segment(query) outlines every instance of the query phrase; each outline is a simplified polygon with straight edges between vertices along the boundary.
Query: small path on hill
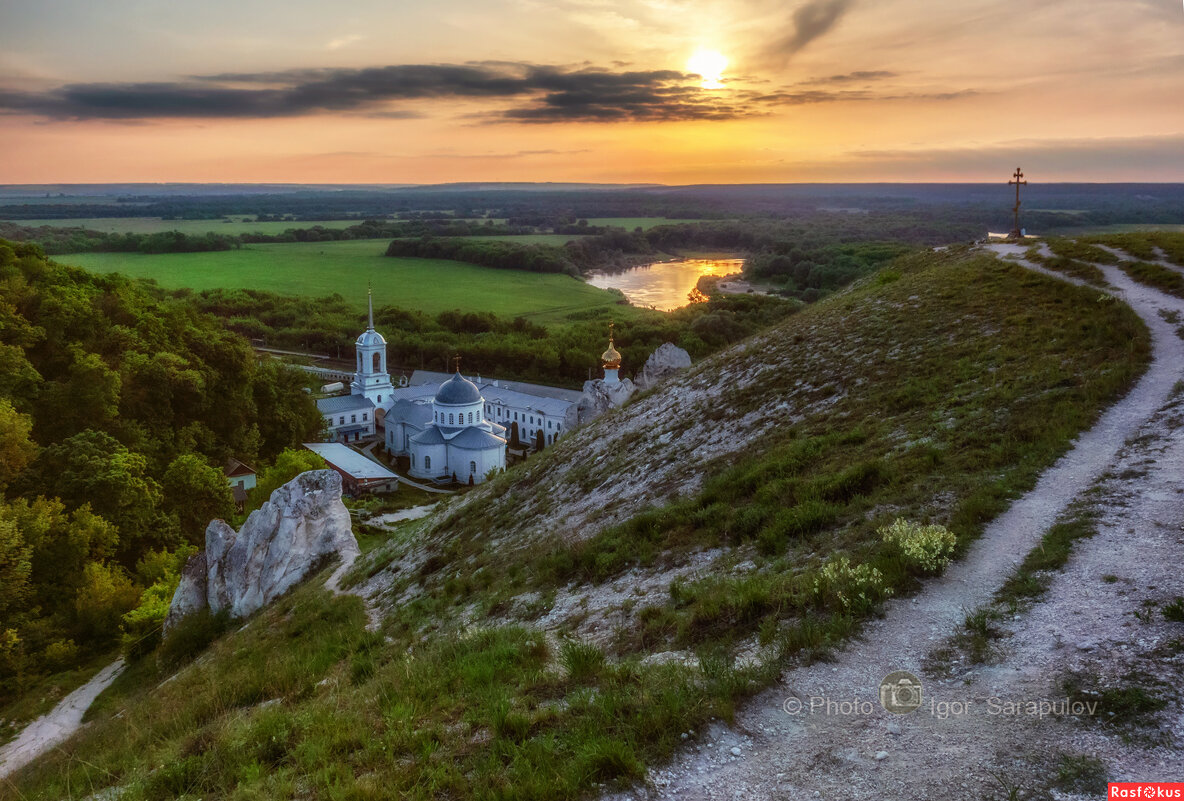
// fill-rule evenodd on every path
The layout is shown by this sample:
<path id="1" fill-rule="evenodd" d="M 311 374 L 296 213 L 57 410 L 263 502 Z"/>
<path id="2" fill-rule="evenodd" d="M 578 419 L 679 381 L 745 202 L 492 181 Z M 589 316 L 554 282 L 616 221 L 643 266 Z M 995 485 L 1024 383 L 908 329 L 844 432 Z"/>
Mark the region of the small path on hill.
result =
<path id="1" fill-rule="evenodd" d="M 1159 247 L 1153 247 L 1153 250 L 1156 254 L 1156 258 L 1150 259 L 1141 259 L 1121 249 L 1106 245 L 1096 244 L 1095 246 L 1103 250 L 1108 252 L 1123 261 L 1132 261 L 1137 262 L 1141 261 L 1155 264 L 1178 274 L 1184 274 L 1184 268 L 1168 260 L 1166 255 Z"/>
<path id="2" fill-rule="evenodd" d="M 32 722 L 11 742 L 0 749 L 0 778 L 14 772 L 73 735 L 81 727 L 84 714 L 99 694 L 108 687 L 123 670 L 125 664 L 121 658 L 99 671 L 91 680 L 68 695 L 50 712 Z"/>
<path id="3" fill-rule="evenodd" d="M 988 699 L 1041 700 L 1056 698 L 1064 671 L 1079 666 L 1080 656 L 1129 634 L 1115 623 L 1117 596 L 1091 593 L 1100 584 L 1099 565 L 1110 565 L 1105 572 L 1129 577 L 1133 585 L 1180 589 L 1176 571 L 1184 559 L 1184 495 L 1180 495 L 1180 470 L 1184 462 L 1184 442 L 1155 427 L 1184 372 L 1184 343 L 1160 316 L 1160 308 L 1184 313 L 1184 302 L 1134 282 L 1117 268 L 1098 265 L 1115 290 L 1141 316 L 1153 335 L 1153 361 L 1137 385 L 1076 440 L 1071 450 L 1041 476 L 1036 486 L 991 523 L 963 558 L 913 598 L 888 601 L 882 619 L 873 621 L 831 661 L 785 671 L 779 684 L 759 694 L 739 711 L 731 727 L 716 723 L 690 741 L 682 756 L 648 776 L 647 786 L 623 793 L 617 798 L 738 799 L 895 799 L 1008 798 L 1003 784 L 1018 776 L 1030 787 L 1055 781 L 1057 753 L 1105 753 L 1118 760 L 1106 768 L 1147 780 L 1184 776 L 1184 760 L 1178 750 L 1141 749 L 1071 719 L 988 716 Z M 1069 504 L 1097 485 L 1105 473 L 1128 497 L 1108 509 L 1098 536 L 1080 546 L 1043 601 L 1008 625 L 1017 629 L 1008 642 L 1015 652 L 998 665 L 945 679 L 925 672 L 925 658 L 959 627 L 966 613 L 985 604 Z M 899 669 L 921 676 L 926 695 L 925 706 L 908 716 L 889 715 L 879 704 L 881 679 Z M 1174 453 L 1144 481 L 1123 480 L 1123 445 L 1137 433 L 1144 444 L 1161 441 Z M 977 714 L 941 719 L 929 700 L 972 701 Z M 1023 260 L 1024 246 L 990 245 L 996 255 L 1017 255 L 1024 266 L 1064 281 L 1069 279 Z M 1143 529 L 1148 518 L 1155 521 L 1155 535 L 1133 541 L 1128 532 Z M 1088 637 L 1080 652 L 1062 647 L 1065 638 Z M 827 702 L 864 702 L 857 711 L 825 706 Z M 1091 548 L 1089 568 L 1074 568 Z M 813 698 L 825 699 L 816 711 L 809 710 Z M 1137 636 L 1131 650 L 1147 646 Z M 1127 594 L 1121 603 L 1134 604 L 1135 595 Z M 1115 653 L 1132 653 L 1124 644 Z"/>
<path id="4" fill-rule="evenodd" d="M 357 553 L 346 557 L 325 582 L 325 588 L 335 595 L 353 595 L 361 599 L 364 605 L 368 621 L 366 631 L 377 632 L 381 626 L 382 618 L 381 612 L 373 602 L 364 595 L 351 589 L 341 589 L 341 582 L 345 576 L 354 565 L 361 554 Z"/>

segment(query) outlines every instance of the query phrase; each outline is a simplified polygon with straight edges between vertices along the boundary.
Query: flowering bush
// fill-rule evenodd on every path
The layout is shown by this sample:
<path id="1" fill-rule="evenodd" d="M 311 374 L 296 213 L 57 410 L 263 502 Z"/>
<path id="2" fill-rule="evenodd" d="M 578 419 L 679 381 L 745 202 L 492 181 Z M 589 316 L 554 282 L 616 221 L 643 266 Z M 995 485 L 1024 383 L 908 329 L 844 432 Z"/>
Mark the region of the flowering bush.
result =
<path id="1" fill-rule="evenodd" d="M 921 525 L 898 518 L 890 525 L 882 527 L 877 531 L 886 543 L 896 544 L 910 563 L 925 573 L 940 573 L 950 561 L 957 540 L 955 535 L 943 526 L 937 525 Z"/>
<path id="2" fill-rule="evenodd" d="M 882 572 L 866 563 L 853 566 L 847 556 L 841 556 L 830 560 L 822 566 L 815 581 L 815 592 L 823 602 L 837 602 L 845 611 L 860 612 L 870 610 L 876 603 L 892 594 L 891 588 L 885 587 Z"/>

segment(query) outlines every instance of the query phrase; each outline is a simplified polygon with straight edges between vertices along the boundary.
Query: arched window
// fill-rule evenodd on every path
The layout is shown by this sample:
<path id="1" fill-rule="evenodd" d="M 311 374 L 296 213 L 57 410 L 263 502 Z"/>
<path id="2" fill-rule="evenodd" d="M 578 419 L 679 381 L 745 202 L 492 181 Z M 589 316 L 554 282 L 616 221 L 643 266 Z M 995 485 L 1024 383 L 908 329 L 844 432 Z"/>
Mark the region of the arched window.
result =
<path id="1" fill-rule="evenodd" d="M 453 424 L 454 422 L 454 414 L 450 413 L 449 414 L 449 418 L 448 420 L 449 424 Z"/>
<path id="2" fill-rule="evenodd" d="M 473 412 L 469 412 L 468 415 L 468 421 L 471 425 L 474 421 L 474 416 Z"/>
<path id="3" fill-rule="evenodd" d="M 425 470 L 431 468 L 431 463 L 430 456 L 425 455 L 424 462 L 424 466 Z"/>
<path id="4" fill-rule="evenodd" d="M 373 354 L 372 361 L 372 372 L 377 373 L 381 372 L 381 354 L 377 352 Z"/>
<path id="5" fill-rule="evenodd" d="M 471 475 L 475 475 L 476 473 L 476 462 L 471 460 L 470 465 L 470 471 Z"/>

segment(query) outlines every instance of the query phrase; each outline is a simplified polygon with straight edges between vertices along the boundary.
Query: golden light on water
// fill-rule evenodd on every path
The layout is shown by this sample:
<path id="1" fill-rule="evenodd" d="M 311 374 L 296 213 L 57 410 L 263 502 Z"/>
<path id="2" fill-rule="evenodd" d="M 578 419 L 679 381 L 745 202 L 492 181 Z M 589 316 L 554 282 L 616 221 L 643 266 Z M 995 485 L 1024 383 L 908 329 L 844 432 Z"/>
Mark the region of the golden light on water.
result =
<path id="1" fill-rule="evenodd" d="M 727 57 L 715 50 L 699 49 L 687 60 L 687 70 L 698 75 L 702 78 L 702 87 L 709 89 L 719 89 L 725 86 L 722 80 L 723 73 L 728 63 Z"/>

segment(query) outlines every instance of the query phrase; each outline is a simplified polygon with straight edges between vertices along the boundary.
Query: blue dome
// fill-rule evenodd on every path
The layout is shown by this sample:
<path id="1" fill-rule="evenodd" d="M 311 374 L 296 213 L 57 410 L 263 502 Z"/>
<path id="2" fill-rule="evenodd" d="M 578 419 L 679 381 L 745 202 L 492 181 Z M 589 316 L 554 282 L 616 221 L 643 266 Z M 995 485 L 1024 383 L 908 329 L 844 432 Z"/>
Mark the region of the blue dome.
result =
<path id="1" fill-rule="evenodd" d="M 436 403 L 451 405 L 462 405 L 480 403 L 482 399 L 480 392 L 476 385 L 462 376 L 458 373 L 440 386 L 434 398 Z"/>
<path id="2" fill-rule="evenodd" d="M 385 346 L 386 342 L 382 335 L 371 328 L 359 335 L 356 341 L 356 345 L 362 347 L 370 347 Z"/>

